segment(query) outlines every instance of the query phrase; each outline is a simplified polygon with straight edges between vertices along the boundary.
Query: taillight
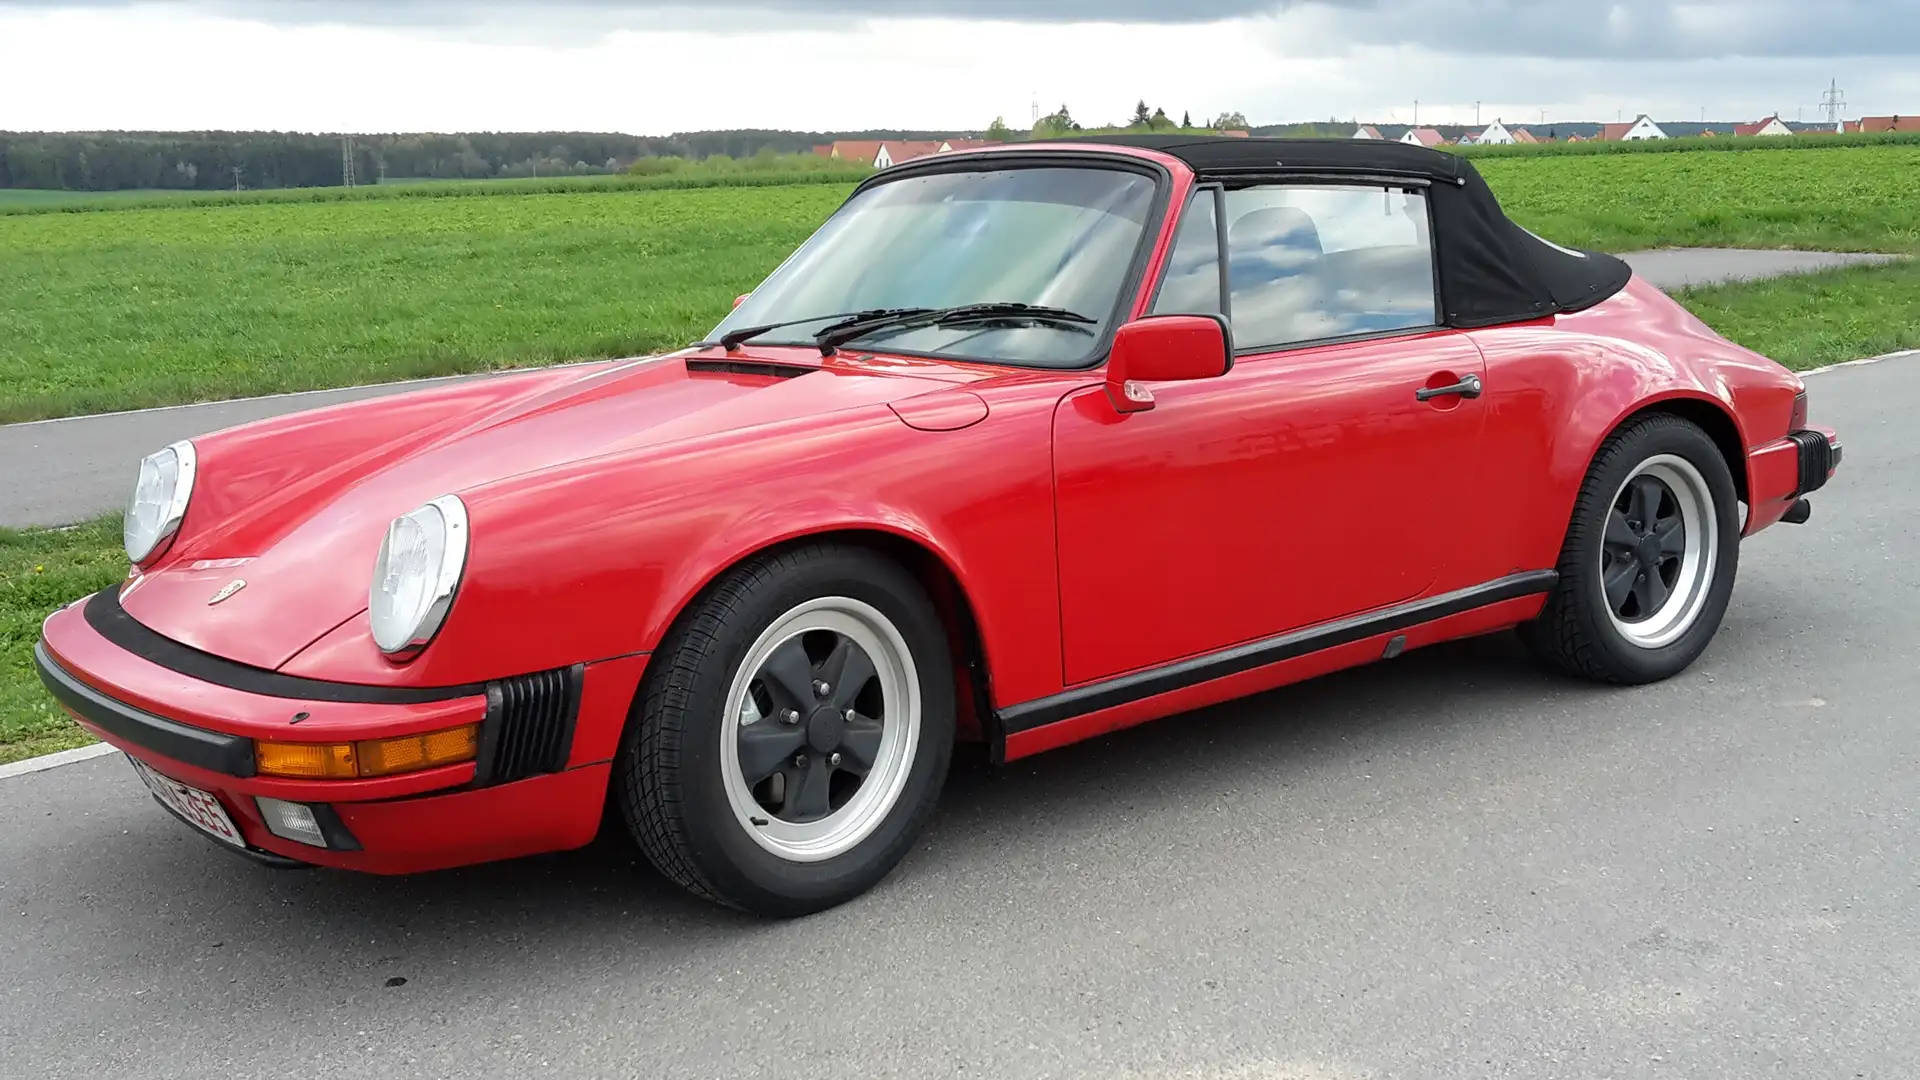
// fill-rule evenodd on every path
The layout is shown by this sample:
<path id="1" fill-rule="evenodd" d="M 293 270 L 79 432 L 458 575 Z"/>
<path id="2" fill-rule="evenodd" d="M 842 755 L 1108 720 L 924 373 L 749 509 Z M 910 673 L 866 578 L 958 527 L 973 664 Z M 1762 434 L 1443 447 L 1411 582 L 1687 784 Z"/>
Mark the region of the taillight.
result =
<path id="1" fill-rule="evenodd" d="M 1790 420 L 1789 431 L 1796 431 L 1806 429 L 1809 417 L 1809 406 L 1807 392 L 1803 390 L 1796 395 Z"/>

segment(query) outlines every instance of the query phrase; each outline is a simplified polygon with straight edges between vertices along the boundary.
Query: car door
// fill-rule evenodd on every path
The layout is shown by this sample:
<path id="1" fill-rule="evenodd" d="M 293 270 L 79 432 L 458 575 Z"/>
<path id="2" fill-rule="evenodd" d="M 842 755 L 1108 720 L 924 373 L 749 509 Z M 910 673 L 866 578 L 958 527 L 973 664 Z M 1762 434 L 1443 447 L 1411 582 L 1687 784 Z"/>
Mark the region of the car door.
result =
<path id="1" fill-rule="evenodd" d="M 1187 212 L 1154 311 L 1198 311 L 1218 302 L 1218 245 L 1205 237 L 1227 235 L 1230 314 L 1239 356 L 1220 379 L 1153 385 L 1154 409 L 1120 415 L 1100 389 L 1069 394 L 1055 410 L 1054 441 L 1065 682 L 1071 685 L 1162 664 L 1415 598 L 1434 582 L 1458 529 L 1471 528 L 1481 411 L 1477 397 L 1482 355 L 1465 335 L 1438 327 L 1425 199 L 1417 190 L 1295 185 L 1201 194 Z"/>

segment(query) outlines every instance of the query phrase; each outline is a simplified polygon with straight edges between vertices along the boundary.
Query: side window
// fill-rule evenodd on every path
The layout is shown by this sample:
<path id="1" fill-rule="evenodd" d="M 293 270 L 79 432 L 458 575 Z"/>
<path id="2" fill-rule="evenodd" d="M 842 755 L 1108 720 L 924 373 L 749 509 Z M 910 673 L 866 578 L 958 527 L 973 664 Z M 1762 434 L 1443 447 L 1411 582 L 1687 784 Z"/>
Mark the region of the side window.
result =
<path id="1" fill-rule="evenodd" d="M 1242 349 L 1274 347 L 1341 336 L 1425 327 L 1437 323 L 1436 290 L 1426 196 L 1402 189 L 1351 186 L 1275 185 L 1228 191 L 1225 196 L 1231 317 L 1236 345 Z"/>
<path id="2" fill-rule="evenodd" d="M 1169 254 L 1159 290 L 1151 309 L 1152 314 L 1222 314 L 1225 310 L 1221 303 L 1219 233 L 1216 215 L 1216 190 L 1206 188 L 1194 191 L 1182 215 L 1174 245 Z"/>

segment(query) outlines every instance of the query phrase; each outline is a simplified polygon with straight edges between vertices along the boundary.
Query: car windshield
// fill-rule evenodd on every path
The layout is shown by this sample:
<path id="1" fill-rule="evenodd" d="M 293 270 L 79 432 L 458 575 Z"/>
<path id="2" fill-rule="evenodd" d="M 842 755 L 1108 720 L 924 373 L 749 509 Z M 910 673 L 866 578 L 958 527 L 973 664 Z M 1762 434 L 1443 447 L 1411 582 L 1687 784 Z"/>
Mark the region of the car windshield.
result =
<path id="1" fill-rule="evenodd" d="M 1084 325 L 1044 320 L 1009 320 L 890 328 L 861 339 L 863 347 L 1032 366 L 1071 367 L 1087 363 L 1117 306 L 1153 203 L 1156 185 L 1144 174 L 1111 168 L 1037 167 L 944 172 L 911 176 L 874 185 L 855 196 L 707 336 L 710 342 L 737 329 L 797 321 L 753 338 L 760 343 L 813 344 L 813 335 L 851 311 L 907 308 L 947 309 L 960 305 L 1018 303 L 1077 312 L 1093 321 Z"/>

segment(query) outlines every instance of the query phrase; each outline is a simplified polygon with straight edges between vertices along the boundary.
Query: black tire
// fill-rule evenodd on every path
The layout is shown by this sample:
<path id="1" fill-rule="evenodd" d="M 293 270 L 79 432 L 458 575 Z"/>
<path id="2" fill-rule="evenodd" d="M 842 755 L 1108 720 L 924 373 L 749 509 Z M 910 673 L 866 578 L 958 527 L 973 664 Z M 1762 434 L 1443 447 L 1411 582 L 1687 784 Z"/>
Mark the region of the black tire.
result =
<path id="1" fill-rule="evenodd" d="M 1578 495 L 1558 564 L 1558 582 L 1539 618 L 1519 628 L 1522 639 L 1536 658 L 1565 673 L 1612 684 L 1637 685 L 1666 679 L 1688 668 L 1707 647 L 1723 620 L 1737 573 L 1740 522 L 1737 492 L 1727 463 L 1712 439 L 1696 425 L 1669 414 L 1653 414 L 1629 423 L 1603 442 Z M 1656 460 L 1668 455 L 1685 460 L 1705 482 L 1715 525 L 1715 557 L 1710 571 L 1702 570 L 1704 594 L 1690 623 L 1672 640 L 1653 647 L 1634 641 L 1616 624 L 1603 581 L 1602 561 L 1608 520 L 1629 479 Z"/>
<path id="2" fill-rule="evenodd" d="M 630 714 L 614 770 L 614 799 L 640 849 L 664 875 L 702 898 L 763 916 L 794 917 L 830 908 L 860 895 L 886 877 L 909 851 L 931 815 L 949 769 L 955 732 L 954 674 L 944 627 L 920 583 L 897 563 L 866 548 L 820 542 L 758 558 L 727 573 L 694 602 L 670 630 L 652 660 Z M 900 632 L 916 670 L 921 705 L 918 743 L 896 802 L 872 832 L 849 850 L 822 861 L 791 861 L 765 849 L 751 836 L 728 802 L 722 736 L 726 700 L 734 677 L 758 637 L 794 607 L 820 597 L 848 597 L 873 606 Z"/>

